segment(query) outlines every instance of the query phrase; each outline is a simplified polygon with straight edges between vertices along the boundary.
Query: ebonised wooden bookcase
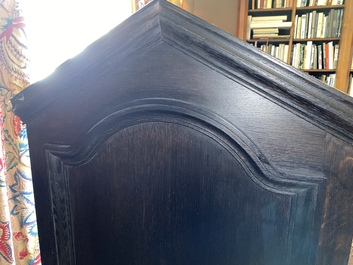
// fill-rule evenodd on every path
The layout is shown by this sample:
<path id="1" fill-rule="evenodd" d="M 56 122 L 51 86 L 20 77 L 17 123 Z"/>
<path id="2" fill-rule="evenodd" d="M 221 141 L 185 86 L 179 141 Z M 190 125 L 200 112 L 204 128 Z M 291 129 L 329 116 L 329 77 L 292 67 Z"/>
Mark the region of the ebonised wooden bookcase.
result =
<path id="1" fill-rule="evenodd" d="M 91 45 L 79 55 L 63 64 L 49 77 L 30 86 L 12 99 L 15 113 L 27 124 L 43 265 L 88 265 L 92 264 L 154 265 L 158 264 L 227 265 L 346 265 L 353 232 L 353 177 L 353 102 L 351 98 L 311 77 L 263 53 L 165 1 L 154 1 Z"/>

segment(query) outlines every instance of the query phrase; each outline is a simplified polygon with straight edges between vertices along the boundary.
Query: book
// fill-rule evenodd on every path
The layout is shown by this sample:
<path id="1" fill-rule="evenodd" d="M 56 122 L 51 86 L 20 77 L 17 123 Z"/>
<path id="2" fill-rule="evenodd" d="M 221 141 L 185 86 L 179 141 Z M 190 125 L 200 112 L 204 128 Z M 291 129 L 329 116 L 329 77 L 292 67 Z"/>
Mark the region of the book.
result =
<path id="1" fill-rule="evenodd" d="M 284 48 L 284 52 L 283 61 L 286 62 L 288 61 L 289 49 L 289 45 L 285 45 Z"/>
<path id="2" fill-rule="evenodd" d="M 326 6 L 327 4 L 327 0 L 317 0 L 317 4 L 315 5 L 320 6 Z"/>
<path id="3" fill-rule="evenodd" d="M 306 45 L 304 44 L 299 44 L 298 47 L 299 51 L 298 66 L 299 69 L 303 69 L 305 68 L 306 56 Z"/>
<path id="4" fill-rule="evenodd" d="M 329 21 L 327 26 L 328 30 L 328 31 L 327 37 L 332 37 L 334 33 L 333 34 L 334 30 L 334 21 L 335 13 L 336 13 L 334 9 L 331 9 L 329 12 L 328 19 Z"/>
<path id="5" fill-rule="evenodd" d="M 313 46 L 313 69 L 317 69 L 318 63 L 318 56 L 317 54 L 318 48 L 316 44 L 314 45 Z"/>
<path id="6" fill-rule="evenodd" d="M 290 60 L 290 65 L 293 65 L 291 66 L 296 67 L 295 63 L 295 59 L 297 55 L 297 51 L 296 44 L 293 44 L 292 48 L 292 52 L 291 55 L 292 53 Z"/>
<path id="7" fill-rule="evenodd" d="M 277 28 L 260 28 L 256 29 L 253 29 L 253 33 L 279 33 L 279 29 Z"/>
<path id="8" fill-rule="evenodd" d="M 318 18 L 317 29 L 317 33 L 316 38 L 322 38 L 323 36 L 322 31 L 323 33 L 323 26 L 324 18 L 324 14 L 325 13 L 322 12 L 318 13 Z"/>
<path id="9" fill-rule="evenodd" d="M 343 17 L 344 10 L 342 9 L 339 10 L 338 22 L 338 26 L 337 33 L 336 37 L 340 38 L 341 36 L 342 27 Z"/>
<path id="10" fill-rule="evenodd" d="M 310 32 L 310 35 L 307 37 L 311 38 L 315 38 L 315 28 L 316 22 L 315 24 L 316 20 L 316 11 L 313 11 L 311 14 Z"/>
<path id="11" fill-rule="evenodd" d="M 312 41 L 308 41 L 305 48 L 305 52 L 304 57 L 305 55 L 304 69 L 311 69 L 311 62 L 312 50 L 312 46 L 313 42 Z"/>
<path id="12" fill-rule="evenodd" d="M 249 40 L 251 39 L 251 30 L 250 26 L 252 18 L 252 16 L 250 15 L 248 15 L 247 20 L 247 32 L 246 39 Z"/>
<path id="13" fill-rule="evenodd" d="M 321 70 L 322 68 L 323 70 L 323 57 L 322 53 L 323 54 L 322 46 L 320 43 L 318 46 L 318 64 L 317 68 Z"/>
<path id="14" fill-rule="evenodd" d="M 338 60 L 339 50 L 339 44 L 335 44 L 334 47 L 333 63 L 333 69 L 337 69 Z"/>
<path id="15" fill-rule="evenodd" d="M 322 59 L 323 69 L 328 69 L 328 65 L 326 65 L 327 60 L 326 59 L 326 53 L 327 55 L 326 50 L 326 45 L 324 42 L 322 45 Z"/>
<path id="16" fill-rule="evenodd" d="M 253 39 L 262 39 L 273 38 L 277 38 L 278 36 L 278 34 L 276 33 L 269 33 L 265 34 L 255 34 L 253 35 Z"/>
<path id="17" fill-rule="evenodd" d="M 298 16 L 297 27 L 295 38 L 298 39 L 300 38 L 301 31 L 302 17 L 300 16 L 299 18 Z"/>
<path id="18" fill-rule="evenodd" d="M 302 17 L 301 26 L 300 34 L 300 38 L 305 38 L 306 36 L 307 31 L 306 30 L 306 24 L 307 14 L 304 14 L 300 17 Z"/>
<path id="19" fill-rule="evenodd" d="M 274 8 L 279 8 L 283 7 L 282 4 L 282 0 L 275 0 L 275 3 Z"/>
<path id="20" fill-rule="evenodd" d="M 327 69 L 334 69 L 333 64 L 334 53 L 334 49 L 333 42 L 331 41 L 327 43 L 328 47 L 328 60 L 329 58 L 328 62 L 329 68 Z"/>
<path id="21" fill-rule="evenodd" d="M 327 36 L 327 26 L 328 16 L 324 16 L 322 31 L 322 35 L 321 36 L 322 38 L 326 38 Z"/>
<path id="22" fill-rule="evenodd" d="M 313 12 L 309 13 L 309 18 L 306 29 L 307 29 L 306 33 L 306 37 L 309 38 L 311 38 L 311 34 L 312 26 L 311 27 L 312 23 L 312 13 Z"/>
<path id="23" fill-rule="evenodd" d="M 344 0 L 334 0 L 332 3 L 332 5 L 343 5 L 344 4 Z"/>
<path id="24" fill-rule="evenodd" d="M 288 17 L 287 15 L 279 15 L 277 16 L 266 16 L 252 17 L 252 21 L 270 21 L 268 20 L 272 21 L 274 20 L 277 21 L 285 21 L 289 18 Z"/>
<path id="25" fill-rule="evenodd" d="M 275 28 L 273 27 L 282 28 L 290 28 L 292 26 L 292 22 L 281 22 L 263 23 L 255 23 L 251 22 L 250 26 L 252 29 L 261 28 Z"/>

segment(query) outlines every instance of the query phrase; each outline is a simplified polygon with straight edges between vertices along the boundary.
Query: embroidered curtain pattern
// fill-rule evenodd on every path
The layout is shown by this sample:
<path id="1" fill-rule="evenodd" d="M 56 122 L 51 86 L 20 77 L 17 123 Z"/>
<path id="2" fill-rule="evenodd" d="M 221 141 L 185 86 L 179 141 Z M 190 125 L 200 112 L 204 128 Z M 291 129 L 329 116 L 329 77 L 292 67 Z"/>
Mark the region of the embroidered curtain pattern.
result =
<path id="1" fill-rule="evenodd" d="M 19 9 L 18 4 L 15 0 L 0 0 L 0 102 L 1 106 L 0 111 L 0 190 L 0 265 L 12 264 L 21 265 L 36 265 L 40 264 L 39 244 L 35 214 L 33 192 L 29 159 L 26 129 L 18 117 L 13 114 L 10 98 L 22 90 L 30 83 L 26 72 L 28 63 L 24 20 Z"/>

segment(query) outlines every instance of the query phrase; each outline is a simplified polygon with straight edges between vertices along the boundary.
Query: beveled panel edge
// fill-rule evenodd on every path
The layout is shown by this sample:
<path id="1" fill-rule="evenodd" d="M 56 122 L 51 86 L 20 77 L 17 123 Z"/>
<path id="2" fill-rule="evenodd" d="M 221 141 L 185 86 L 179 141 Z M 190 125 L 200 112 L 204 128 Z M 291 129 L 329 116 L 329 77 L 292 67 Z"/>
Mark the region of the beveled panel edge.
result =
<path id="1" fill-rule="evenodd" d="M 150 98 L 148 99 L 135 100 L 118 106 L 111 110 L 109 115 L 101 115 L 102 119 L 94 125 L 80 141 L 74 145 L 68 145 L 46 144 L 45 149 L 68 165 L 74 166 L 86 163 L 93 158 L 101 146 L 112 136 L 119 131 L 127 127 L 146 122 L 156 121 L 160 121 L 172 123 L 188 127 L 196 130 L 210 137 L 221 145 L 230 152 L 250 175 L 255 177 L 254 181 L 259 185 L 267 189 L 278 192 L 279 187 L 284 188 L 287 192 L 292 194 L 309 189 L 318 189 L 318 186 L 324 185 L 326 178 L 318 174 L 317 176 L 309 176 L 289 175 L 276 169 L 255 144 L 242 132 L 232 124 L 224 119 L 209 111 L 183 101 L 160 98 Z M 262 181 L 258 176 L 265 176 L 266 181 Z M 122 117 L 128 117 L 123 124 Z M 235 151 L 240 149 L 240 153 Z M 255 163 L 255 167 L 250 165 Z M 100 132 L 107 132 L 106 134 Z"/>

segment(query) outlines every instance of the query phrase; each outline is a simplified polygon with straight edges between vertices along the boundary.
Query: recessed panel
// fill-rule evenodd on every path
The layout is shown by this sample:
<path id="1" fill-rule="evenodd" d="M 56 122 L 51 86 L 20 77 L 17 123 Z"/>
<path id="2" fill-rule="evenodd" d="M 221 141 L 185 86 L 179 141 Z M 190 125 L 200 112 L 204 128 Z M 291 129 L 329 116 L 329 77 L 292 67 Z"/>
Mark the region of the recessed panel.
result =
<path id="1" fill-rule="evenodd" d="M 78 265 L 95 264 L 167 264 L 171 265 L 190 264 L 210 265 L 247 264 L 260 264 L 279 265 L 288 264 L 288 235 L 290 231 L 290 196 L 270 191 L 256 184 L 232 153 L 218 141 L 196 130 L 183 126 L 170 123 L 150 122 L 129 127 L 117 133 L 105 143 L 94 158 L 84 165 L 70 168 L 69 181 L 75 248 Z"/>

